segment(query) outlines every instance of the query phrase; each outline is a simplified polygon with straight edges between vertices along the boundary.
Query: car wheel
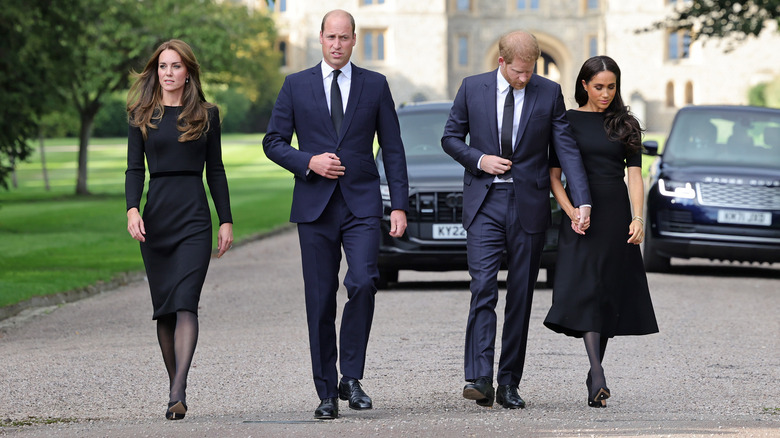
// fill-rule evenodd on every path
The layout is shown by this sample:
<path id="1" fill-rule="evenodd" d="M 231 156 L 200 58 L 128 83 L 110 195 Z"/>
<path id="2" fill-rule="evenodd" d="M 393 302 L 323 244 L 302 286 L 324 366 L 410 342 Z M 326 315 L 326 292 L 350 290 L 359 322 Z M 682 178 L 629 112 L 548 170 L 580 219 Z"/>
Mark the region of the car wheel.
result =
<path id="1" fill-rule="evenodd" d="M 659 255 L 654 245 L 654 243 L 648 219 L 648 224 L 646 228 L 643 253 L 644 267 L 647 272 L 667 272 L 671 269 L 670 258 Z"/>
<path id="2" fill-rule="evenodd" d="M 377 289 L 385 289 L 389 288 L 389 284 L 398 282 L 398 269 L 380 268 L 379 271 L 379 278 L 376 284 Z"/>
<path id="3" fill-rule="evenodd" d="M 554 279 L 556 270 L 555 266 L 551 266 L 551 267 L 546 268 L 546 284 L 547 288 L 552 288 L 554 285 Z"/>

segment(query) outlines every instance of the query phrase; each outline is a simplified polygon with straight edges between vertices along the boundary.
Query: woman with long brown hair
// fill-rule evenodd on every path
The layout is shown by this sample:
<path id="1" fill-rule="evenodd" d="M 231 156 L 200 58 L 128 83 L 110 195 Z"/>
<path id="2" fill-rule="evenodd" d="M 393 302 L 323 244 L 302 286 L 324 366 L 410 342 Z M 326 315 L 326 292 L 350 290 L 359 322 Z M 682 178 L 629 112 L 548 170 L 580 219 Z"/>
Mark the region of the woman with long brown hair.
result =
<path id="1" fill-rule="evenodd" d="M 592 199 L 591 220 L 578 227 L 577 213 L 561 180 L 562 169 L 552 148 L 550 160 L 551 189 L 565 214 L 560 227 L 557 266 L 553 289 L 553 304 L 544 322 L 549 329 L 574 337 L 583 338 L 590 365 L 586 381 L 589 407 L 606 407 L 606 400 L 611 394 L 607 386 L 602 363 L 609 338 L 619 335 L 640 335 L 658 332 L 639 245 L 644 238 L 642 217 L 644 192 L 641 168 L 641 126 L 624 104 L 620 92 L 621 72 L 615 61 L 605 55 L 589 58 L 583 65 L 575 83 L 575 99 L 580 108 L 568 110 L 567 115 L 582 156 Z M 623 181 L 627 172 L 628 185 Z"/>
<path id="2" fill-rule="evenodd" d="M 211 216 L 202 179 L 205 164 L 207 182 L 219 217 L 217 257 L 221 257 L 231 246 L 233 239 L 228 185 L 221 157 L 221 134 L 218 108 L 206 101 L 201 87 L 199 65 L 189 45 L 175 38 L 160 45 L 135 80 L 129 92 L 127 107 L 129 123 L 126 187 L 128 233 L 139 242 L 150 288 L 158 339 L 169 378 L 169 403 L 165 415 L 168 420 L 183 419 L 187 411 L 186 394 L 187 377 L 198 338 L 198 303 L 210 260 L 212 248 L 212 229 Z M 139 212 L 145 177 L 145 158 L 148 164 L 150 177 L 143 217 Z"/>

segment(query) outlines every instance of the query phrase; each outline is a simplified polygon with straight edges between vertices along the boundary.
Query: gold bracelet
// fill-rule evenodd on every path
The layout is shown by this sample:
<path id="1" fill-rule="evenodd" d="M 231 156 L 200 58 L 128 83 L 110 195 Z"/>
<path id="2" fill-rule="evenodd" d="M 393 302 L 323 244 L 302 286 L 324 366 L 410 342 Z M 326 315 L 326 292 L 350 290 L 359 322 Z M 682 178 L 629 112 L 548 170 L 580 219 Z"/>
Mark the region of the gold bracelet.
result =
<path id="1" fill-rule="evenodd" d="M 634 220 L 638 221 L 643 225 L 645 224 L 644 219 L 640 216 L 633 216 L 632 219 L 633 222 Z"/>

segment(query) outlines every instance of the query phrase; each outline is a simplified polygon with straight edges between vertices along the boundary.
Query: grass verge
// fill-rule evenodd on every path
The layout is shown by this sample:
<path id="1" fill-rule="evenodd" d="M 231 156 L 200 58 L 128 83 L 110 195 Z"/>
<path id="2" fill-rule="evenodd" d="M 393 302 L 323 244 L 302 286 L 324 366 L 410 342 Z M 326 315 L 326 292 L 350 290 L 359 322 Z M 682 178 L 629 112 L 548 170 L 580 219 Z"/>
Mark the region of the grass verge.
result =
<path id="1" fill-rule="evenodd" d="M 17 175 L 18 188 L 0 192 L 0 308 L 37 296 L 43 296 L 84 287 L 99 281 L 108 281 L 123 273 L 144 270 L 138 243 L 129 237 L 126 228 L 124 189 L 124 173 L 126 166 L 126 138 L 94 139 L 89 149 L 88 184 L 92 196 L 75 196 L 77 139 L 47 140 L 44 147 L 50 190 L 45 189 L 42 168 L 42 156 L 38 147 L 31 160 L 18 166 Z M 235 240 L 239 241 L 288 223 L 293 181 L 291 174 L 268 160 L 262 151 L 261 135 L 223 135 L 223 159 L 229 181 Z M 211 208 L 215 224 L 217 220 L 212 203 Z"/>

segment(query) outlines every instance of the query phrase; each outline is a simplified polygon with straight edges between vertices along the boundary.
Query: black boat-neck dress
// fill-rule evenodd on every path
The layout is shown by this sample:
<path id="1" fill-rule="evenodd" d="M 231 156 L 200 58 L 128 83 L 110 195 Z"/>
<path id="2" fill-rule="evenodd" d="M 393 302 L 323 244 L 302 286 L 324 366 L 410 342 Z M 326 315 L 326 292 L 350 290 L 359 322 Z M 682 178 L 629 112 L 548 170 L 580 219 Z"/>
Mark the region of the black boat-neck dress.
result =
<path id="1" fill-rule="evenodd" d="M 166 106 L 157 129 L 148 129 L 145 142 L 139 128 L 130 126 L 128 138 L 128 163 L 125 186 L 127 209 L 139 206 L 144 186 L 145 172 L 144 157 L 148 164 L 150 177 L 146 202 L 143 209 L 146 242 L 140 244 L 153 304 L 153 319 L 182 310 L 187 310 L 197 314 L 199 300 L 212 252 L 212 228 L 211 215 L 203 182 L 203 172 L 205 163 L 206 177 L 220 224 L 232 222 L 227 181 L 221 156 L 221 132 L 218 109 L 214 107 L 209 109 L 209 129 L 199 139 L 182 143 L 178 141 L 177 118 L 182 108 Z"/>
<path id="2" fill-rule="evenodd" d="M 552 305 L 544 322 L 549 329 L 574 337 L 582 337 L 584 332 L 597 332 L 606 337 L 621 335 L 640 335 L 656 333 L 658 329 L 639 246 L 627 242 L 632 214 L 628 192 L 624 178 L 626 166 L 641 166 L 641 154 L 627 156 L 623 144 L 608 139 L 604 126 L 604 113 L 569 110 L 567 115 L 582 155 L 592 199 L 591 224 L 585 235 L 576 234 L 572 229 L 569 217 L 564 214 L 559 233 L 558 254 L 553 290 Z M 556 155 L 551 151 L 550 167 L 561 167 Z"/>

